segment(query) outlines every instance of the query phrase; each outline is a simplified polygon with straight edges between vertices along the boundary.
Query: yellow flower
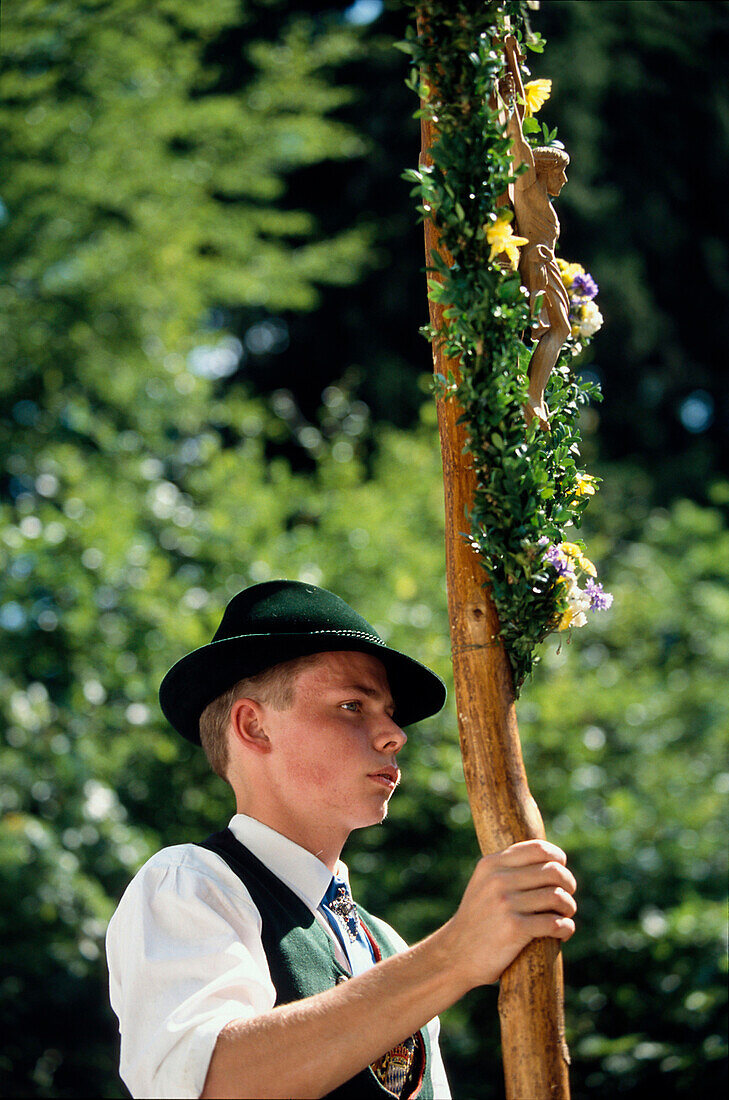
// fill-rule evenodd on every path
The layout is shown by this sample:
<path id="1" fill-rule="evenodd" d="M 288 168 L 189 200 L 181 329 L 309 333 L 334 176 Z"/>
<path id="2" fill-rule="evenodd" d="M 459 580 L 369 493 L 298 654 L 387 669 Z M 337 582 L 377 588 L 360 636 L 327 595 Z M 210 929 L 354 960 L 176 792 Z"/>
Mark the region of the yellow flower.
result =
<path id="1" fill-rule="evenodd" d="M 569 629 L 576 614 L 575 610 L 570 607 L 561 615 L 558 626 L 558 631 L 563 631 Z"/>
<path id="2" fill-rule="evenodd" d="M 560 619 L 557 629 L 561 631 L 569 629 L 573 627 L 581 627 L 587 624 L 587 618 L 583 610 L 578 607 L 574 607 L 570 606 L 563 614 Z"/>
<path id="3" fill-rule="evenodd" d="M 531 116 L 539 111 L 551 94 L 552 83 L 551 79 L 538 79 L 529 82 L 524 86 L 525 98 L 525 115 Z"/>
<path id="4" fill-rule="evenodd" d="M 595 495 L 596 489 L 596 479 L 590 475 L 586 474 L 577 474 L 575 487 L 576 495 L 572 501 L 572 505 L 576 504 L 581 496 L 591 496 Z"/>
<path id="5" fill-rule="evenodd" d="M 559 267 L 562 280 L 566 288 L 571 288 L 574 278 L 578 275 L 585 275 L 585 269 L 579 263 L 569 263 L 560 258 L 557 258 L 557 263 Z"/>
<path id="6" fill-rule="evenodd" d="M 587 474 L 577 474 L 576 491 L 578 496 L 590 496 L 595 495 L 596 490 L 595 485 L 595 478 Z"/>
<path id="7" fill-rule="evenodd" d="M 596 577 L 597 571 L 595 566 L 590 559 L 581 554 L 578 563 L 581 569 L 591 577 Z"/>
<path id="8" fill-rule="evenodd" d="M 567 542 L 561 542 L 559 548 L 567 557 L 577 564 L 579 568 L 589 575 L 594 577 L 598 574 L 595 565 L 584 555 L 579 546 L 575 544 Z"/>
<path id="9" fill-rule="evenodd" d="M 519 260 L 519 247 L 528 244 L 528 239 L 515 235 L 507 219 L 501 218 L 486 227 L 486 238 L 491 247 L 489 258 L 491 262 L 501 253 L 506 253 L 513 269 L 517 267 Z"/>

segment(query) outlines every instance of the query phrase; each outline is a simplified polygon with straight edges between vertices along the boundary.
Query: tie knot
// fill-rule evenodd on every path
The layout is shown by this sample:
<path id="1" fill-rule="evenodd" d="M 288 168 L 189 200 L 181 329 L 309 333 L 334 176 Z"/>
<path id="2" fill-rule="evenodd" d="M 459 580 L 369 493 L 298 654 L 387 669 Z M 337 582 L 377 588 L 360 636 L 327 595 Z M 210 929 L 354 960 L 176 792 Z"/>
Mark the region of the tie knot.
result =
<path id="1" fill-rule="evenodd" d="M 332 880 L 324 898 L 324 904 L 341 922 L 346 929 L 351 941 L 356 940 L 360 925 L 358 913 L 346 882 L 335 875 Z"/>

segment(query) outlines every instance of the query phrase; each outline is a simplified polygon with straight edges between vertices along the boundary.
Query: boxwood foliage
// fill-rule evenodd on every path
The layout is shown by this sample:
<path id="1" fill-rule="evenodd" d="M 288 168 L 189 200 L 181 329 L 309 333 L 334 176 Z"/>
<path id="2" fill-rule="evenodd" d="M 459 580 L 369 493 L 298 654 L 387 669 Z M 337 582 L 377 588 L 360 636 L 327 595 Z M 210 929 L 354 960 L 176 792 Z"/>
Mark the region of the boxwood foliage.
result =
<path id="1" fill-rule="evenodd" d="M 548 545 L 559 544 L 569 526 L 578 527 L 588 500 L 580 491 L 580 408 L 599 392 L 594 384 L 578 378 L 572 366 L 576 344 L 569 339 L 551 376 L 546 395 L 550 414 L 550 431 L 541 428 L 536 417 L 527 428 L 523 411 L 528 389 L 527 369 L 533 348 L 529 302 L 517 272 L 497 257 L 491 262 L 487 230 L 505 210 L 500 201 L 511 179 L 510 142 L 497 110 L 488 105 L 495 83 L 507 71 L 501 41 L 512 32 L 522 46 L 542 52 L 544 41 L 529 27 L 527 5 L 519 0 L 493 0 L 487 3 L 424 0 L 415 6 L 417 17 L 401 46 L 413 58 L 409 85 L 422 99 L 417 115 L 430 117 L 437 127 L 429 164 L 407 172 L 422 219 L 431 219 L 439 231 L 442 255 L 434 255 L 428 274 L 428 296 L 445 305 L 443 326 L 422 329 L 458 366 L 446 376 L 436 375 L 436 393 L 459 403 L 478 477 L 466 536 L 482 561 L 501 624 L 501 635 L 511 662 L 517 693 L 538 658 L 535 647 L 557 628 L 567 607 L 565 588 L 544 556 Z"/>

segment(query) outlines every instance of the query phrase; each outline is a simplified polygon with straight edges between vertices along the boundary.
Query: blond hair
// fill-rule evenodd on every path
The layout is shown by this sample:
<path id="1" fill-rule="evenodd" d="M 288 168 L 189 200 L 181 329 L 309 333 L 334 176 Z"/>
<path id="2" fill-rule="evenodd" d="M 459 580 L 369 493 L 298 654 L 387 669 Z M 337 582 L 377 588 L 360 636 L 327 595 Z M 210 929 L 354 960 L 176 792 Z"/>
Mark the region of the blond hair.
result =
<path id="1" fill-rule="evenodd" d="M 260 673 L 240 680 L 207 705 L 200 717 L 199 722 L 201 744 L 213 771 L 223 779 L 227 779 L 228 757 L 228 733 L 231 709 L 238 698 L 251 698 L 278 711 L 286 710 L 293 704 L 297 677 L 304 667 L 316 663 L 323 654 L 317 653 L 296 658 L 271 666 Z"/>

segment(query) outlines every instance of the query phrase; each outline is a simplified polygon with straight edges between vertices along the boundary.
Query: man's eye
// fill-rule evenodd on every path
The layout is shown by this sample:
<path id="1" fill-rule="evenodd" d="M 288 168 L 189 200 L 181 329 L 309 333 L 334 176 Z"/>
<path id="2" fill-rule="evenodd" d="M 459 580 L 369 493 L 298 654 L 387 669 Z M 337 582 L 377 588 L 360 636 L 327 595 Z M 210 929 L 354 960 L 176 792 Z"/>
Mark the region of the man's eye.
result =
<path id="1" fill-rule="evenodd" d="M 361 704 L 356 701 L 349 701 L 341 704 L 342 708 L 351 710 L 355 712 L 361 710 Z"/>

